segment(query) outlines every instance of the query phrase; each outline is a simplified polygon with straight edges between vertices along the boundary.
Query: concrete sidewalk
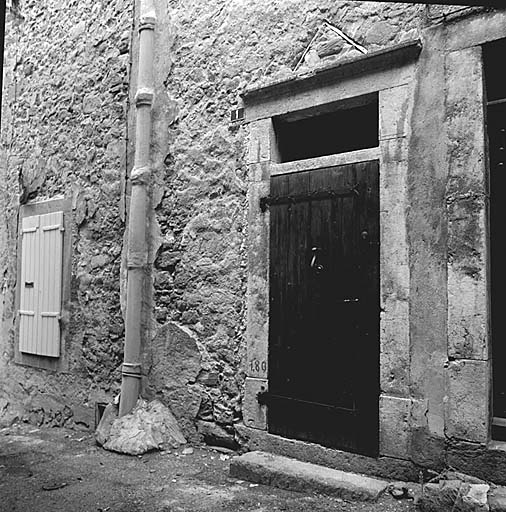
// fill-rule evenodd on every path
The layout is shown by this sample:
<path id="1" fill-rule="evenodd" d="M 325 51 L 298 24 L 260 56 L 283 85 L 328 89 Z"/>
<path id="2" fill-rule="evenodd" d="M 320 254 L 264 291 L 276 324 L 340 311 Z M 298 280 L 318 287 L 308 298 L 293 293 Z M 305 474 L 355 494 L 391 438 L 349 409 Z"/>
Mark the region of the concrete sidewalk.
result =
<path id="1" fill-rule="evenodd" d="M 44 429 L 22 424 L 0 430 L 0 512 L 185 512 L 237 512 L 241 511 L 262 512 L 274 511 L 313 512 L 333 511 L 344 512 L 415 512 L 412 499 L 396 500 L 386 492 L 377 502 L 361 502 L 316 494 L 310 491 L 295 492 L 248 482 L 244 479 L 229 477 L 230 460 L 237 454 L 212 449 L 208 447 L 189 447 L 163 452 L 152 452 L 140 457 L 134 457 L 108 452 L 96 446 L 92 434 L 56 428 Z"/>

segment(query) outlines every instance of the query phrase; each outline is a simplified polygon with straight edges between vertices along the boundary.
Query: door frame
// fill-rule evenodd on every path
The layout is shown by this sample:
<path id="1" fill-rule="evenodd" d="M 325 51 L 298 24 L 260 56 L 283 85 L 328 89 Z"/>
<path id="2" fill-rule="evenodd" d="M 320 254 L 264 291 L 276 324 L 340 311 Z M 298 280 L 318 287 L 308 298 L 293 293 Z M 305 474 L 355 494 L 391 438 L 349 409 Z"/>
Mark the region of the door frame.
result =
<path id="1" fill-rule="evenodd" d="M 249 174 L 248 195 L 248 261 L 246 351 L 245 364 L 246 377 L 243 404 L 244 425 L 254 429 L 267 431 L 266 406 L 258 403 L 257 394 L 268 389 L 269 287 L 269 211 L 260 209 L 260 199 L 269 196 L 270 176 L 378 159 L 380 177 L 380 335 L 379 455 L 406 458 L 409 452 L 409 435 L 405 424 L 411 408 L 417 406 L 409 392 L 409 266 L 406 222 L 407 212 L 407 179 L 409 136 L 409 122 L 414 91 L 414 60 L 420 49 L 417 41 L 389 53 L 383 52 L 379 57 L 378 66 L 371 65 L 371 72 L 358 74 L 350 67 L 350 76 L 346 76 L 345 66 L 340 67 L 338 77 L 330 83 L 328 75 L 320 82 L 312 75 L 307 79 L 312 81 L 301 87 L 299 81 L 291 88 L 284 83 L 278 92 L 270 87 L 267 95 L 259 95 L 255 89 L 252 100 L 245 96 L 245 112 L 249 130 L 249 142 L 247 161 Z M 301 111 L 305 113 L 320 112 L 338 102 L 353 101 L 355 97 L 377 92 L 379 99 L 379 146 L 374 148 L 279 164 L 272 120 L 274 116 Z"/>

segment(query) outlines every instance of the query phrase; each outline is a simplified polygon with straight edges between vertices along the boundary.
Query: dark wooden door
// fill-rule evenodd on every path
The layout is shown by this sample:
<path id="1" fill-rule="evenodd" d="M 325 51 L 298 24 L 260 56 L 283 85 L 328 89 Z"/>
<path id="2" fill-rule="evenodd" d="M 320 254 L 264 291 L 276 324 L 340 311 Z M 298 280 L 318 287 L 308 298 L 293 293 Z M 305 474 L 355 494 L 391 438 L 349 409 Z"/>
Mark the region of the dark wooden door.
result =
<path id="1" fill-rule="evenodd" d="M 506 174 L 505 170 L 506 162 L 505 150 L 506 144 L 506 100 L 502 103 L 494 104 L 488 107 L 488 127 L 490 162 L 490 252 L 491 274 L 491 309 L 492 331 L 493 379 L 493 417 L 506 420 L 506 373 L 504 369 L 506 362 L 506 318 L 504 314 L 503 300 L 504 286 L 506 282 L 506 268 L 504 264 L 506 253 L 502 239 L 504 230 L 504 220 L 506 216 L 506 204 L 503 197 L 503 192 L 506 185 Z M 493 437 L 497 439 L 506 440 L 506 422 L 502 421 L 500 426 L 494 425 L 493 432 Z"/>
<path id="2" fill-rule="evenodd" d="M 364 454 L 376 455 L 378 447 L 379 343 L 379 174 L 378 161 L 368 162 L 272 177 L 271 181 L 270 210 L 270 319 L 269 346 L 269 391 L 266 396 L 269 431 L 286 437 L 300 439 Z"/>

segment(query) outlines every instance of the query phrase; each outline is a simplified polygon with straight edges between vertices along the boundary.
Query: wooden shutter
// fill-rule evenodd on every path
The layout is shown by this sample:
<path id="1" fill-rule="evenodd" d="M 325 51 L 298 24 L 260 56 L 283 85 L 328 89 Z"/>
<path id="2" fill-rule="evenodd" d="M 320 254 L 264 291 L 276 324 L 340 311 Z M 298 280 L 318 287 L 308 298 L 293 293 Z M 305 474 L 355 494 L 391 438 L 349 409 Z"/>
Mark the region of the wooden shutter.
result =
<path id="1" fill-rule="evenodd" d="M 20 351 L 22 352 L 51 357 L 60 357 L 60 326 L 62 274 L 63 224 L 63 212 L 55 212 L 42 215 L 38 215 L 24 218 L 22 224 L 22 253 L 20 290 Z"/>

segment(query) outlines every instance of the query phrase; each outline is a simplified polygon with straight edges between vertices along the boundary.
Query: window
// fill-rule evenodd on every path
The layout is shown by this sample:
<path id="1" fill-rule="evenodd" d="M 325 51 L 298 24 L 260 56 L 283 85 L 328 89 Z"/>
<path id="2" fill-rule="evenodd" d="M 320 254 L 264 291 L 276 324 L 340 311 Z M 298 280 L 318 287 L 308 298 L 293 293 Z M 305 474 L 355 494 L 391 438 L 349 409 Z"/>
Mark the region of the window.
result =
<path id="1" fill-rule="evenodd" d="M 280 162 L 286 162 L 347 152 L 374 147 L 378 147 L 378 94 L 374 94 L 355 98 L 351 101 L 338 103 L 318 115 L 301 112 L 285 116 L 279 116 L 272 119 L 277 143 Z"/>
<path id="2" fill-rule="evenodd" d="M 20 234 L 22 238 L 22 250 L 19 321 L 19 348 L 20 352 L 52 357 L 60 357 L 60 332 L 59 323 L 61 311 L 62 257 L 63 235 L 63 211 L 26 217 L 22 221 L 22 228 Z"/>
<path id="3" fill-rule="evenodd" d="M 18 336 L 16 351 L 16 362 L 49 369 L 63 369 L 65 350 L 64 344 L 65 334 L 64 313 L 68 299 L 70 266 L 70 241 L 65 229 L 69 207 L 68 201 L 64 199 L 53 200 L 23 205 L 20 210 L 18 238 L 17 327 Z"/>

